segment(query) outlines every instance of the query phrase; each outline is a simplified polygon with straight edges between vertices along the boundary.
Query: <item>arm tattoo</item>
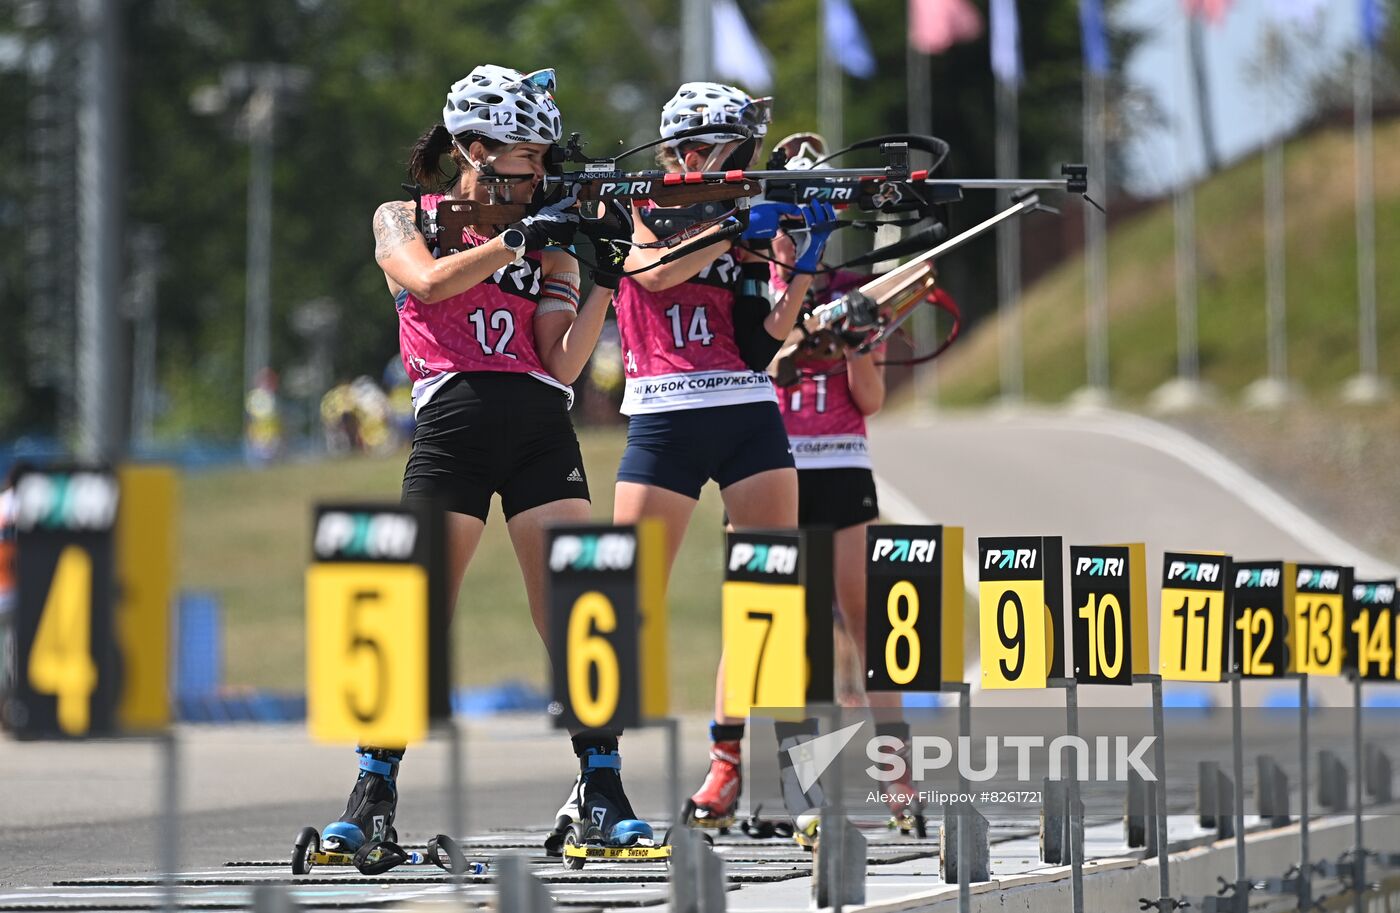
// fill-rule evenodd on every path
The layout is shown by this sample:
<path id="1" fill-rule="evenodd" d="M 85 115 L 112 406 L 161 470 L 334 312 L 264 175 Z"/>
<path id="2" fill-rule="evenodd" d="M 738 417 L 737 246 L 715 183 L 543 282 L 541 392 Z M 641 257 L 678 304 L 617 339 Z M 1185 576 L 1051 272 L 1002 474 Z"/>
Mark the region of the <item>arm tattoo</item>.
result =
<path id="1" fill-rule="evenodd" d="M 375 240 L 375 258 L 377 262 L 382 262 L 401 246 L 416 237 L 419 233 L 414 221 L 410 205 L 398 201 L 382 204 L 374 215 L 373 229 Z"/>

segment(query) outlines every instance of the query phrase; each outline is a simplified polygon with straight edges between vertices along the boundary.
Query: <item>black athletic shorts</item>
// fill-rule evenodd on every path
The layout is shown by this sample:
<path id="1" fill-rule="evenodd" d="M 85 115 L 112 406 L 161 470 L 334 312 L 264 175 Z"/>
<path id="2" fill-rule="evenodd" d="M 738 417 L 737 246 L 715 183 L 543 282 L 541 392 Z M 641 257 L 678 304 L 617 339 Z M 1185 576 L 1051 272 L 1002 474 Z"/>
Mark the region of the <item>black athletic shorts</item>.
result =
<path id="1" fill-rule="evenodd" d="M 781 414 L 775 402 L 756 402 L 631 416 L 628 425 L 628 437 L 617 475 L 618 480 L 658 486 L 698 500 L 704 484 L 712 478 L 722 488 L 762 472 L 795 466 Z"/>
<path id="2" fill-rule="evenodd" d="M 412 447 L 405 471 L 402 490 L 404 500 L 433 498 L 445 509 L 486 520 L 493 492 L 499 494 L 506 519 L 543 504 L 571 498 L 590 499 L 578 441 L 568 413 L 566 393 L 528 375 L 499 372 L 462 373 L 448 380 L 419 411 Z"/>
<path id="3" fill-rule="evenodd" d="M 873 474 L 869 469 L 851 468 L 834 468 L 830 469 L 803 469 L 798 471 L 799 487 L 799 522 L 802 527 L 817 526 L 842 529 L 875 520 L 879 517 L 879 507 Z"/>

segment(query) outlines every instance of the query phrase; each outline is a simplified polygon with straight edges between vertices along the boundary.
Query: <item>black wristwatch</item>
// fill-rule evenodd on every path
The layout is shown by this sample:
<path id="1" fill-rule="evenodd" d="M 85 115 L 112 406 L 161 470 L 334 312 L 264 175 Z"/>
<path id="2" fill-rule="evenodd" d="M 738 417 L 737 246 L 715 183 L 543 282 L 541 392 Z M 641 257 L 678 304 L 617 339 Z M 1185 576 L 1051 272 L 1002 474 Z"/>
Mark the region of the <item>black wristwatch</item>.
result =
<path id="1" fill-rule="evenodd" d="M 516 256 L 515 263 L 519 263 L 524 259 L 526 246 L 526 237 L 521 230 L 514 228 L 507 228 L 500 236 L 504 246 L 512 250 Z"/>

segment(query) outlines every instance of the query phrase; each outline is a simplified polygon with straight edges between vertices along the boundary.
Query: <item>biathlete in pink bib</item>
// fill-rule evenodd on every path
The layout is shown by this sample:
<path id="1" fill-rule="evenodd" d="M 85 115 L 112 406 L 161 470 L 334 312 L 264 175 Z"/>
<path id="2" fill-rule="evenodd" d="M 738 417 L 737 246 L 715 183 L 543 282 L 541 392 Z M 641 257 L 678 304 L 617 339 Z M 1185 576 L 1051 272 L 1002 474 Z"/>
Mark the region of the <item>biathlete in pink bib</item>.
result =
<path id="1" fill-rule="evenodd" d="M 816 202 L 804 208 L 787 207 L 804 225 L 791 236 L 770 231 L 773 258 L 787 265 L 785 293 L 772 296 L 768 261 L 752 255 L 746 248 L 721 241 L 661 265 L 667 249 L 657 244 L 661 221 L 684 220 L 684 212 L 635 206 L 633 245 L 615 301 L 627 378 L 622 411 L 628 418 L 628 439 L 617 477 L 614 520 L 625 524 L 653 516 L 664 521 L 672 563 L 704 484 L 715 481 L 734 528 L 793 528 L 799 519 L 797 475 L 767 365 L 793 327 L 827 238 L 837 223 L 829 205 Z M 746 169 L 756 160 L 769 120 L 768 99 L 756 99 L 731 86 L 698 81 L 683 85 L 662 110 L 660 163 L 670 172 Z M 741 787 L 736 773 L 744 721 L 722 715 L 722 660 L 717 680 L 710 774 L 692 798 L 690 816 L 693 823 L 714 824 L 731 820 Z M 749 229 L 761 224 L 754 209 Z"/>

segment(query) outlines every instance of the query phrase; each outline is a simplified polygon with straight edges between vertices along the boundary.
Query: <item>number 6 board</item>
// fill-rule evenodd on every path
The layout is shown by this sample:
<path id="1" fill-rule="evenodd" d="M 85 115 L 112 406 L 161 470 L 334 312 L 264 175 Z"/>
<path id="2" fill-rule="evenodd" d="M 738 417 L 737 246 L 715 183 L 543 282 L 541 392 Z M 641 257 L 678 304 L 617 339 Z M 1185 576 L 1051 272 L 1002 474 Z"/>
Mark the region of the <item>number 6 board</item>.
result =
<path id="1" fill-rule="evenodd" d="M 69 467 L 21 471 L 14 480 L 15 559 L 17 583 L 15 611 L 15 666 L 3 716 L 9 728 L 27 738 L 77 738 L 112 734 L 117 729 L 117 706 L 121 689 L 114 617 L 114 530 L 120 501 L 118 480 L 106 469 Z"/>
<path id="2" fill-rule="evenodd" d="M 1230 616 L 1228 574 L 1231 562 L 1226 555 L 1168 552 L 1164 554 L 1160 613 L 1159 668 L 1163 680 L 1219 682 L 1227 667 L 1230 643 L 1227 632 Z"/>
<path id="3" fill-rule="evenodd" d="M 1146 613 L 1145 547 L 1141 544 L 1118 546 L 1070 546 L 1071 572 L 1070 582 L 1075 680 L 1083 684 L 1131 685 L 1134 674 L 1146 674 L 1149 670 L 1148 637 Z"/>
<path id="4" fill-rule="evenodd" d="M 834 701 L 834 638 L 832 606 L 832 541 L 829 529 L 730 532 L 727 536 L 725 581 L 723 585 L 724 714 L 736 718 L 747 717 L 752 707 L 793 710 Z"/>
<path id="5" fill-rule="evenodd" d="M 665 608 L 664 532 L 658 521 L 646 521 L 634 527 L 602 525 L 555 527 L 548 532 L 549 588 L 549 628 L 553 701 L 550 708 L 557 728 L 614 730 L 638 725 L 643 718 L 656 719 L 666 716 L 668 704 L 667 647 Z"/>
<path id="6" fill-rule="evenodd" d="M 403 747 L 425 736 L 429 720 L 449 716 L 448 644 L 441 532 L 442 513 L 425 504 L 319 505 L 315 511 L 313 559 L 306 576 L 307 625 L 308 725 L 314 739 L 384 747 Z"/>
<path id="7" fill-rule="evenodd" d="M 1061 537 L 979 537 L 979 617 L 982 688 L 991 689 L 1046 688 L 1047 679 L 1064 676 L 1064 654 L 1062 543 Z"/>
<path id="8" fill-rule="evenodd" d="M 962 561 L 963 531 L 961 527 L 871 525 L 866 530 L 866 691 L 937 692 L 945 682 L 963 681 L 963 584 Z"/>

